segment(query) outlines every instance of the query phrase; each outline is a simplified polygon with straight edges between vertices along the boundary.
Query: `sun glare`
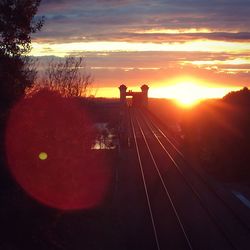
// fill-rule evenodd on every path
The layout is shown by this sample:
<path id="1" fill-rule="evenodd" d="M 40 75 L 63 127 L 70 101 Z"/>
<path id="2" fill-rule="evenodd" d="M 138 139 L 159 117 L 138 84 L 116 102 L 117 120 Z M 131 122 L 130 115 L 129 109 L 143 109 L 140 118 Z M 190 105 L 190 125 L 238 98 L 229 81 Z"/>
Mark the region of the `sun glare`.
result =
<path id="1" fill-rule="evenodd" d="M 182 106 L 186 107 L 190 107 L 197 103 L 200 99 L 200 88 L 196 84 L 189 82 L 180 82 L 182 83 L 177 83 L 177 84 L 173 86 L 171 91 L 174 98 L 177 102 L 179 104 Z"/>
<path id="2" fill-rule="evenodd" d="M 205 94 L 204 87 L 201 86 L 191 81 L 186 80 L 188 81 L 183 80 L 167 87 L 162 87 L 152 90 L 152 97 L 163 98 L 167 98 L 176 100 L 176 102 L 180 105 L 184 107 L 190 107 L 196 104 L 202 99 L 206 98 Z"/>
<path id="3" fill-rule="evenodd" d="M 150 90 L 150 97 L 159 98 L 164 98 L 173 99 L 181 106 L 187 108 L 192 107 L 197 104 L 201 101 L 205 99 L 214 98 L 221 98 L 229 92 L 234 91 L 240 89 L 240 87 L 215 87 L 201 81 L 186 79 L 174 79 L 172 85 L 164 87 L 155 88 Z"/>
<path id="4" fill-rule="evenodd" d="M 190 96 L 186 96 L 188 97 L 184 97 L 180 99 L 178 98 L 176 99 L 177 103 L 181 105 L 182 106 L 187 107 L 191 107 L 193 106 L 201 100 L 201 99 L 194 98 Z"/>
<path id="5" fill-rule="evenodd" d="M 181 105 L 185 107 L 190 107 L 194 105 L 200 101 L 203 97 L 203 92 L 201 87 L 193 83 L 189 82 L 181 82 L 183 83 L 179 83 L 174 86 L 173 87 L 173 95 L 174 95 L 177 102 Z"/>

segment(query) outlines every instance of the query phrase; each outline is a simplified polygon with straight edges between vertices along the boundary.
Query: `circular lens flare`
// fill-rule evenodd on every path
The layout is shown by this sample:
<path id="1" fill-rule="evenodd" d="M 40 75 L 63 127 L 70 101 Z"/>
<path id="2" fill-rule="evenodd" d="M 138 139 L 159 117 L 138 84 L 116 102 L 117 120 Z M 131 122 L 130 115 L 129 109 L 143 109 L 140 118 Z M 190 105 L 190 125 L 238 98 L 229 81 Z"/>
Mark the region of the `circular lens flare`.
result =
<path id="1" fill-rule="evenodd" d="M 35 96 L 21 100 L 11 111 L 7 125 L 6 136 L 6 149 L 8 164 L 12 175 L 24 190 L 35 199 L 44 204 L 51 207 L 64 210 L 90 209 L 100 205 L 106 196 L 111 177 L 111 169 L 106 165 L 106 161 L 103 156 L 91 151 L 92 129 L 93 125 L 90 120 L 87 112 L 79 102 L 75 100 L 63 98 L 51 92 L 45 91 L 36 94 Z"/>

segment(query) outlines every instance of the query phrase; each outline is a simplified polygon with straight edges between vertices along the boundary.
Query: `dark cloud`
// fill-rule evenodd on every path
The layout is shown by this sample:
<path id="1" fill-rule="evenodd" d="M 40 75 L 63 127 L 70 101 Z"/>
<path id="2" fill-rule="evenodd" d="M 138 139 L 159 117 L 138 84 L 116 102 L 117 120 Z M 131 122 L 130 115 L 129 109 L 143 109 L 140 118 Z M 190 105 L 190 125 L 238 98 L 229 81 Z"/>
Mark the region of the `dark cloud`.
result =
<path id="1" fill-rule="evenodd" d="M 142 82 L 150 83 L 151 87 L 161 83 L 168 85 L 171 79 L 182 76 L 190 76 L 199 79 L 204 80 L 209 83 L 227 86 L 249 86 L 250 68 L 250 64 L 244 64 L 238 65 L 230 63 L 231 61 L 241 57 L 250 58 L 250 54 L 219 53 L 197 52 L 113 52 L 107 53 L 90 52 L 83 54 L 86 58 L 86 64 L 91 71 L 94 77 L 96 86 L 103 87 L 111 87 L 118 86 L 120 82 L 124 82 L 130 86 L 135 86 Z M 39 57 L 40 65 L 40 70 L 44 69 L 44 67 L 52 57 Z M 201 66 L 192 64 L 198 61 L 202 61 L 205 65 Z M 211 65 L 211 61 L 215 62 Z"/>
<path id="2" fill-rule="evenodd" d="M 209 62 L 214 61 L 219 61 L 223 62 L 240 58 L 250 58 L 250 52 L 247 54 L 224 53 L 198 52 L 188 52 L 184 51 L 174 52 L 157 52 L 110 52 L 106 53 L 102 52 L 85 52 L 81 54 L 77 53 L 77 56 L 81 55 L 86 57 L 87 62 L 90 67 L 111 68 L 164 68 L 179 65 L 184 62 L 191 63 L 197 61 Z M 46 62 L 52 57 L 53 58 L 55 56 L 45 56 L 40 58 Z M 240 68 L 242 65 L 235 65 L 235 68 Z M 217 65 L 220 69 L 224 65 Z M 49 51 L 51 48 L 44 48 Z"/>
<path id="3" fill-rule="evenodd" d="M 182 42 L 194 40 L 206 40 L 240 42 L 250 42 L 250 0 L 146 0 L 43 0 L 39 10 L 39 15 L 45 16 L 45 24 L 41 32 L 35 34 L 34 39 L 41 42 L 54 43 L 104 41 L 149 42 L 155 43 L 172 42 Z M 185 75 L 204 80 L 209 83 L 220 84 L 227 86 L 249 86 L 250 64 L 247 63 L 250 58 L 250 53 L 241 52 L 229 53 L 193 52 L 182 51 L 176 52 L 101 52 L 83 52 L 86 57 L 88 67 L 91 68 L 97 86 L 118 86 L 122 81 L 131 86 L 146 82 L 152 85 L 160 82 L 168 84 L 168 80 L 172 78 Z M 160 29 L 187 30 L 183 33 L 159 33 Z M 51 57 L 41 57 L 39 69 L 42 71 Z M 42 52 L 54 54 L 50 47 L 45 47 Z M 155 30 L 155 32 L 148 33 L 142 32 Z M 75 55 L 80 55 L 80 52 L 75 52 Z"/>
<path id="4" fill-rule="evenodd" d="M 55 30 L 51 30 L 46 32 L 43 37 L 43 41 L 50 43 L 55 42 L 55 36 L 56 38 L 56 42 L 76 42 L 83 41 L 81 42 L 105 41 L 128 42 L 147 42 L 160 43 L 177 42 L 179 43 L 192 40 L 211 40 L 233 42 L 250 42 L 250 32 L 209 32 L 201 33 L 203 32 L 191 33 L 186 33 L 174 34 L 168 33 L 164 34 L 160 33 L 148 33 L 126 32 L 113 32 L 107 31 L 102 33 L 90 34 L 82 34 L 76 26 L 70 27 L 67 26 L 62 29 Z"/>
<path id="5" fill-rule="evenodd" d="M 85 38 L 89 41 L 94 41 L 98 40 L 101 41 L 105 40 L 110 41 L 117 41 L 140 42 L 152 42 L 156 43 L 171 42 L 183 42 L 191 40 L 208 39 L 208 40 L 231 41 L 243 41 L 245 42 L 250 41 L 250 32 L 237 32 L 232 33 L 224 32 L 213 32 L 209 33 L 187 33 L 175 34 L 167 33 L 169 34 L 153 33 L 148 34 L 134 33 L 116 33 L 98 34 L 91 36 Z"/>
<path id="6" fill-rule="evenodd" d="M 45 37 L 56 40 L 59 37 L 64 39 L 68 37 L 69 41 L 73 37 L 87 37 L 91 40 L 96 39 L 110 40 L 114 39 L 129 40 L 138 39 L 141 41 L 144 39 L 153 41 L 163 39 L 178 40 L 206 38 L 208 39 L 221 40 L 226 39 L 239 41 L 249 39 L 248 28 L 250 24 L 250 2 L 241 0 L 212 0 L 208 1 L 194 0 L 90 0 L 74 0 L 70 1 L 62 0 L 44 0 L 41 5 L 39 15 L 44 15 L 46 19 L 45 25 L 43 31 L 37 34 L 36 37 Z M 156 34 L 144 36 L 136 34 L 130 31 L 154 29 L 187 29 L 190 28 L 207 28 L 212 30 L 212 34 L 189 34 L 185 36 L 161 35 Z"/>

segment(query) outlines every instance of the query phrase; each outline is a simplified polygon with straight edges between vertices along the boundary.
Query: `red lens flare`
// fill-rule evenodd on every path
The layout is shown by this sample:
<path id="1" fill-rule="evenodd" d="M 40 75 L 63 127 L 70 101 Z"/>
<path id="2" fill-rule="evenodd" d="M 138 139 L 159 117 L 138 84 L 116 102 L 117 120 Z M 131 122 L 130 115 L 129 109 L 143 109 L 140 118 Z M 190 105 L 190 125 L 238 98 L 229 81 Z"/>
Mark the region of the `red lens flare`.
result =
<path id="1" fill-rule="evenodd" d="M 87 114 L 79 103 L 74 100 L 65 99 L 56 94 L 45 90 L 38 93 L 32 97 L 21 100 L 12 110 L 9 117 L 6 133 L 6 148 L 8 163 L 11 172 L 16 180 L 28 194 L 40 202 L 48 206 L 64 210 L 87 209 L 93 208 L 99 205 L 104 199 L 108 189 L 111 177 L 111 169 L 100 157 L 96 157 L 96 152 L 91 152 L 91 145 L 93 137 L 93 127 Z"/>

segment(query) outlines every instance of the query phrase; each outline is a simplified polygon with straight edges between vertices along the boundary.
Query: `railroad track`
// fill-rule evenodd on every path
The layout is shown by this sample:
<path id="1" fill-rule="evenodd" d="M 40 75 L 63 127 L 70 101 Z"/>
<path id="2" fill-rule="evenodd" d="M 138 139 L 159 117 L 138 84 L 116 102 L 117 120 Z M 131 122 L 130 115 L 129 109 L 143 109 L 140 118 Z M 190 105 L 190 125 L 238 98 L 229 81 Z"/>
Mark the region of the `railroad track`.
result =
<path id="1" fill-rule="evenodd" d="M 174 144 L 163 132 L 158 130 L 156 125 L 146 115 L 135 109 L 131 109 L 130 114 L 131 125 L 134 142 L 141 174 L 151 222 L 155 241 L 155 249 L 249 249 L 249 231 L 223 206 L 218 204 L 217 197 L 208 190 L 198 184 L 187 175 L 182 166 L 185 163 L 180 159 L 182 154 Z M 217 212 L 210 208 L 215 207 Z M 220 220 L 218 216 L 225 218 Z"/>
<path id="2" fill-rule="evenodd" d="M 144 120 L 153 132 L 155 137 L 157 132 L 161 135 L 157 137 L 161 144 L 165 145 L 164 148 L 165 151 L 168 146 L 172 149 L 172 153 L 168 151 L 168 155 L 169 153 L 171 158 L 172 156 L 177 154 L 179 157 L 176 158 L 178 162 L 178 158 L 180 162 L 180 163 L 175 165 L 181 173 L 184 175 L 183 170 L 185 170 L 185 167 L 182 171 L 178 165 L 184 164 L 188 169 L 188 173 L 185 174 L 187 175 L 191 173 L 192 177 L 190 178 L 194 178 L 197 180 L 202 183 L 202 185 L 206 187 L 209 192 L 221 203 L 226 207 L 229 211 L 238 221 L 246 230 L 250 232 L 250 225 L 244 221 L 234 209 L 230 206 L 226 200 L 219 195 L 215 189 L 205 177 L 196 169 L 189 164 L 186 160 L 184 156 L 184 155 L 179 148 L 178 143 L 176 143 L 176 140 L 167 133 L 161 128 L 157 124 L 149 115 L 148 113 L 145 113 L 140 110 L 140 114 L 142 115 Z"/>

